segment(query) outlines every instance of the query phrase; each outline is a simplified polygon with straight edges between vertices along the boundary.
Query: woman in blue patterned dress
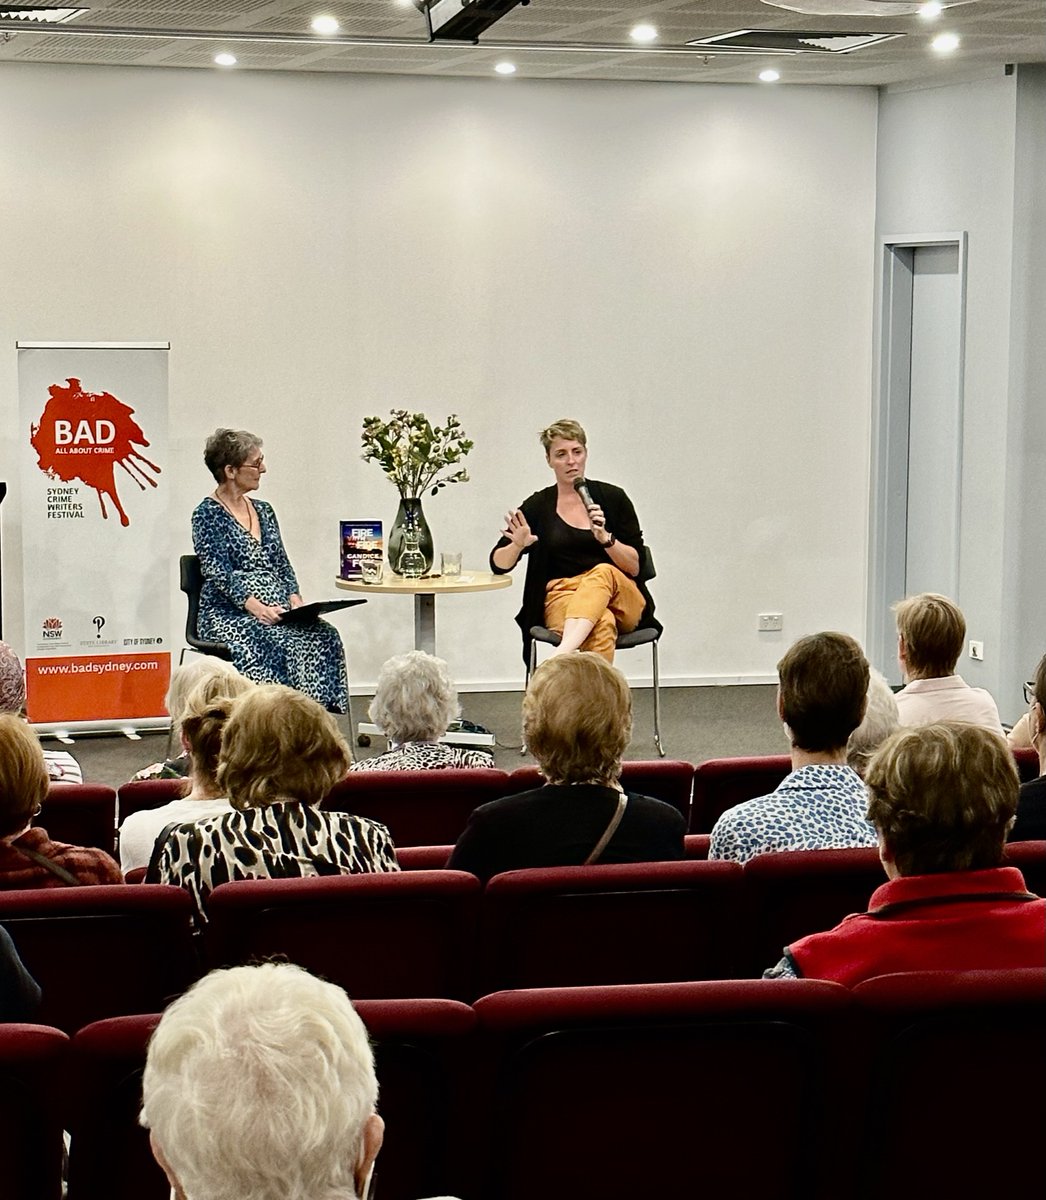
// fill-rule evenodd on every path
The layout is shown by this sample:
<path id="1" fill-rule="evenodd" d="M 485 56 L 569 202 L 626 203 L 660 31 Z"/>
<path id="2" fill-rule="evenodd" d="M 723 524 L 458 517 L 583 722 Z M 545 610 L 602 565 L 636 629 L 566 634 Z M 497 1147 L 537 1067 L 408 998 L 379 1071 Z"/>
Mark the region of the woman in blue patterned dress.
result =
<path id="1" fill-rule="evenodd" d="M 303 604 L 296 577 L 283 545 L 275 513 L 269 503 L 251 498 L 266 470 L 261 439 L 248 432 L 220 428 L 206 442 L 204 461 L 217 483 L 216 490 L 196 507 L 192 519 L 193 544 L 204 576 L 198 623 L 200 636 L 229 644 L 237 670 L 258 683 L 284 683 L 312 697 L 332 712 L 347 711 L 348 688 L 343 646 L 337 629 L 320 619 L 305 626 L 282 626 L 281 613 Z"/>

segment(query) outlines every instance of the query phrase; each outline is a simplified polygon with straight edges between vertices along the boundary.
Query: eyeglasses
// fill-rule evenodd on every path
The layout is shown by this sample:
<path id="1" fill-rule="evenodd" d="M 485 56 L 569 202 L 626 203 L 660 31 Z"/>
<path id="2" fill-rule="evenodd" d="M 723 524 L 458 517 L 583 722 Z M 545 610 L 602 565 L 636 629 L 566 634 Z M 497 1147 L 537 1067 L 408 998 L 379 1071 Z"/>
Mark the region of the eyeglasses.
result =
<path id="1" fill-rule="evenodd" d="M 1035 687 L 1035 681 L 1026 681 L 1023 685 L 1023 689 L 1025 701 L 1030 705 L 1036 702 Z"/>
<path id="2" fill-rule="evenodd" d="M 241 469 L 251 469 L 260 471 L 264 466 L 265 460 L 263 456 L 253 462 L 245 462 L 241 464 Z"/>

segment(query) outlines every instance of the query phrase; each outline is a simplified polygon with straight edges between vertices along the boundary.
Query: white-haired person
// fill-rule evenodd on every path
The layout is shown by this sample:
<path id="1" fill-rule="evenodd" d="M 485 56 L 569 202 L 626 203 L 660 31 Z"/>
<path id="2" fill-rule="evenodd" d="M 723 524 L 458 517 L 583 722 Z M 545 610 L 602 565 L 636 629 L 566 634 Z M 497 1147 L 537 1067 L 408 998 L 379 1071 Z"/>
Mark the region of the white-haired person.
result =
<path id="1" fill-rule="evenodd" d="M 879 854 L 889 880 L 872 893 L 867 912 L 848 916 L 832 930 L 805 937 L 787 947 L 784 958 L 764 976 L 772 978 L 803 977 L 832 980 L 851 986 L 873 976 L 919 970 L 960 971 L 1043 967 L 1046 950 L 1046 900 L 1029 893 L 1020 869 L 1004 865 L 1005 841 L 1017 807 L 1019 778 L 1006 742 L 992 731 L 961 721 L 899 729 L 872 758 L 865 778 L 869 794 L 868 815 L 878 834 Z"/>
<path id="2" fill-rule="evenodd" d="M 268 963 L 213 971 L 167 1008 L 150 1041 L 143 1078 L 141 1123 L 150 1130 L 151 1148 L 179 1200 L 355 1200 L 365 1195 L 385 1126 L 376 1110 L 378 1087 L 368 1034 L 344 991 L 294 965 Z"/>
<path id="3" fill-rule="evenodd" d="M 491 751 L 449 745 L 440 742 L 451 721 L 461 714 L 457 693 L 445 661 L 421 651 L 416 650 L 387 660 L 381 669 L 374 697 L 369 707 L 370 719 L 384 731 L 390 747 L 385 753 L 353 763 L 350 771 L 399 770 L 428 770 L 452 768 L 492 767 L 494 760 Z"/>
<path id="4" fill-rule="evenodd" d="M 956 670 L 965 642 L 966 624 L 963 613 L 953 601 L 940 594 L 923 593 L 901 600 L 893 606 L 898 634 L 898 661 L 906 685 L 897 695 L 900 725 L 912 726 L 944 721 L 961 721 L 978 725 L 1004 736 L 996 702 L 987 689 L 969 686 Z"/>
<path id="5" fill-rule="evenodd" d="M 473 873 L 484 880 L 504 871 L 531 867 L 678 860 L 684 855 L 685 820 L 675 807 L 657 799 L 624 791 L 620 783 L 621 761 L 632 732 L 632 708 L 630 688 L 621 673 L 594 652 L 578 652 L 549 658 L 533 674 L 523 701 L 523 735 L 547 782 L 542 788 L 494 800 L 474 810 L 452 853 L 448 867 Z"/>
<path id="6" fill-rule="evenodd" d="M 173 667 L 165 700 L 165 707 L 171 719 L 171 741 L 180 740 L 181 724 L 189 695 L 200 685 L 209 682 L 213 688 L 212 695 L 235 694 L 222 685 L 225 680 L 244 678 L 231 663 L 212 655 L 199 655 L 192 658 L 190 662 Z M 175 757 L 151 764 L 135 773 L 131 781 L 137 781 L 157 778 L 168 779 L 187 778 L 191 765 L 189 755 L 183 743 L 179 754 Z"/>
<path id="7" fill-rule="evenodd" d="M 869 761 L 879 747 L 899 726 L 898 706 L 894 692 L 881 672 L 870 666 L 865 713 L 860 725 L 848 737 L 846 754 L 847 764 L 863 779 Z"/>
<path id="8" fill-rule="evenodd" d="M 6 642 L 0 642 L 0 711 L 24 718 L 26 702 L 26 685 L 23 665 L 15 651 Z M 69 752 L 44 748 L 43 755 L 49 779 L 53 782 L 83 783 L 81 766 Z"/>
<path id="9" fill-rule="evenodd" d="M 231 880 L 363 873 L 398 870 L 393 843 L 385 825 L 345 812 L 324 810 L 319 806 L 332 786 L 344 777 L 352 760 L 351 752 L 332 715 L 310 697 L 283 684 L 256 685 L 235 700 L 223 730 L 216 781 L 234 812 L 171 827 L 157 840 L 148 870 L 147 881 L 180 884 L 192 893 L 199 916 L 205 920 L 205 901 L 212 889 Z"/>
<path id="10" fill-rule="evenodd" d="M 183 706 L 179 723 L 181 742 L 189 762 L 189 772 L 182 784 L 183 795 L 163 805 L 131 813 L 120 825 L 119 844 L 121 867 L 125 873 L 148 866 L 156 840 L 170 825 L 199 820 L 232 812 L 232 808 L 217 780 L 217 773 L 223 728 L 237 697 L 254 688 L 255 684 L 237 672 L 208 675 L 202 679 L 189 695 Z"/>

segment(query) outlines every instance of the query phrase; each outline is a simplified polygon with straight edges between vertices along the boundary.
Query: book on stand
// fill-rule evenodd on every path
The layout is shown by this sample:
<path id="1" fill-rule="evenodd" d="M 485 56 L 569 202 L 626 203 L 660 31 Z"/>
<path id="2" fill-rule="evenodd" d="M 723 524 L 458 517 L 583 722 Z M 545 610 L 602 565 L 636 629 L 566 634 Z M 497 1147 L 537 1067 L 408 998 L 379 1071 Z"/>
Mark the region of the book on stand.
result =
<path id="1" fill-rule="evenodd" d="M 384 550 L 382 521 L 356 520 L 342 520 L 340 524 L 340 578 L 347 580 L 360 580 L 362 576 L 362 563 L 366 558 L 382 562 Z"/>

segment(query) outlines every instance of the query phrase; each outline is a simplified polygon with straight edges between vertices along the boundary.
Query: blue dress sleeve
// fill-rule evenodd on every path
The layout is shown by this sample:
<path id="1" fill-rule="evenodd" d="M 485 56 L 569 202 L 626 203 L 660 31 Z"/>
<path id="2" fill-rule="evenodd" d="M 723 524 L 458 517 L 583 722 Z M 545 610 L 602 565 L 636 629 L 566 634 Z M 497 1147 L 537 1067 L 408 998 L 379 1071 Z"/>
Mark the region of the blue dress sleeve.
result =
<path id="1" fill-rule="evenodd" d="M 269 544 L 269 558 L 274 572 L 286 588 L 288 596 L 292 594 L 301 594 L 296 576 L 285 549 L 275 512 L 271 506 L 264 502 L 256 502 L 260 522 L 264 517 L 269 527 L 264 529 L 263 537 Z"/>

